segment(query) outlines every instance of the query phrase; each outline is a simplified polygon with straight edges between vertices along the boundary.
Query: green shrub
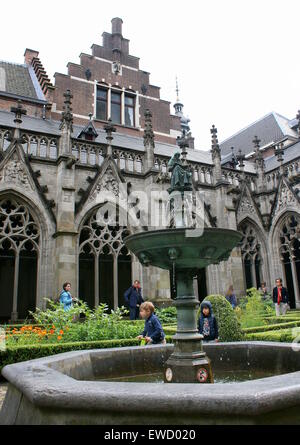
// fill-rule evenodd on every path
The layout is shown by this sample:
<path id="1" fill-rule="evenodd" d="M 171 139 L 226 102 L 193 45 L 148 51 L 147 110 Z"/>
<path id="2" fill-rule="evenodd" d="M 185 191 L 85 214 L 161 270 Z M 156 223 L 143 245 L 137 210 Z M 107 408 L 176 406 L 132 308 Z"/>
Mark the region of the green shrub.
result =
<path id="1" fill-rule="evenodd" d="M 239 319 L 243 328 L 247 328 L 263 326 L 267 324 L 265 317 L 270 316 L 275 314 L 274 306 L 272 300 L 268 299 L 264 299 L 259 291 L 255 288 L 247 289 L 247 296 L 242 298 L 240 305 L 241 311 Z"/>
<path id="2" fill-rule="evenodd" d="M 49 299 L 45 299 L 47 305 L 47 309 L 43 310 L 36 308 L 35 312 L 29 312 L 37 324 L 46 326 L 52 324 L 62 329 L 62 328 L 76 320 L 78 320 L 81 315 L 85 315 L 85 320 L 102 321 L 109 319 L 112 321 L 122 321 L 124 315 L 128 314 L 128 310 L 124 307 L 118 308 L 110 313 L 108 313 L 109 309 L 106 304 L 101 304 L 93 310 L 88 307 L 87 303 L 82 301 L 74 302 L 70 310 L 66 311 L 64 310 L 64 306 L 58 302 L 54 302 Z"/>
<path id="3" fill-rule="evenodd" d="M 169 308 L 156 309 L 155 312 L 159 319 L 161 323 L 169 323 L 167 324 L 173 323 L 177 323 L 177 308 L 173 306 L 167 307 Z"/>
<path id="4" fill-rule="evenodd" d="M 9 347 L 4 351 L 0 351 L 0 374 L 2 368 L 7 365 L 31 360 L 63 353 L 82 350 L 102 349 L 106 349 L 126 347 L 139 346 L 141 340 L 135 339 L 129 339 L 107 340 L 91 342 L 81 342 L 67 343 L 53 344 L 33 345 Z M 172 343 L 172 336 L 166 336 L 167 343 Z"/>
<path id="5" fill-rule="evenodd" d="M 208 301 L 212 304 L 213 312 L 217 320 L 219 331 L 219 337 L 220 341 L 225 342 L 231 342 L 240 341 L 243 339 L 243 335 L 239 321 L 235 312 L 230 304 L 224 296 L 218 295 L 212 295 L 207 297 L 204 301 Z M 199 309 L 198 316 L 199 318 L 200 316 L 201 309 Z"/>

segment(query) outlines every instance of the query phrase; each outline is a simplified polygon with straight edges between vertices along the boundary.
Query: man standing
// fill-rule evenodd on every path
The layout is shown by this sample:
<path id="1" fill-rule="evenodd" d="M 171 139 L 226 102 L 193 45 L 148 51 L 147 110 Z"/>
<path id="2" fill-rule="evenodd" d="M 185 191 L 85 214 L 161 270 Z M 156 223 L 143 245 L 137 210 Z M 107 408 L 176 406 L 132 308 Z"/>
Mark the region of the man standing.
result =
<path id="1" fill-rule="evenodd" d="M 285 315 L 287 311 L 289 302 L 289 298 L 287 288 L 283 287 L 283 283 L 282 279 L 277 279 L 276 282 L 276 286 L 273 290 L 273 301 L 275 304 L 276 316 L 280 316 L 282 311 L 282 315 Z"/>
<path id="2" fill-rule="evenodd" d="M 125 292 L 124 297 L 126 304 L 129 305 L 130 316 L 130 320 L 135 320 L 139 319 L 140 306 L 144 301 L 142 297 L 141 287 L 140 283 L 137 279 L 132 286 Z"/>

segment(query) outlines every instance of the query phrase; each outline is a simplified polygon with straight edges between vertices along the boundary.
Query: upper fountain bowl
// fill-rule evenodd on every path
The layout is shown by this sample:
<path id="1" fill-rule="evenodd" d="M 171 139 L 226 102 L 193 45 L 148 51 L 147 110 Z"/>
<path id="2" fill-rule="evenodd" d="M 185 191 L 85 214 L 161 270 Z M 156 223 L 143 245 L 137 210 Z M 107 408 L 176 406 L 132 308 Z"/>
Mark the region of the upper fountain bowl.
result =
<path id="1" fill-rule="evenodd" d="M 201 236 L 195 237 L 195 231 L 192 229 L 179 228 L 181 229 L 171 229 L 141 232 L 127 237 L 124 241 L 128 249 L 136 255 L 141 263 L 146 266 L 153 266 L 164 269 L 171 270 L 175 263 L 176 269 L 204 268 L 211 264 L 217 264 L 228 259 L 234 247 L 236 247 L 242 238 L 242 234 L 234 230 L 214 228 L 205 228 Z"/>

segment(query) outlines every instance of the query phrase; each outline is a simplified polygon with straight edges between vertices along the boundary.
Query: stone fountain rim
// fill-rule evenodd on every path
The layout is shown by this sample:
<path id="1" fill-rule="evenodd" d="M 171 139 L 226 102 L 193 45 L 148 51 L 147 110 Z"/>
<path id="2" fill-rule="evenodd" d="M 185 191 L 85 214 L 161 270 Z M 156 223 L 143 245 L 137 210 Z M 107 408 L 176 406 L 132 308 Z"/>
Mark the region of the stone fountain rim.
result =
<path id="1" fill-rule="evenodd" d="M 199 415 L 203 414 L 218 415 L 257 415 L 291 407 L 300 404 L 300 371 L 251 381 L 228 384 L 203 385 L 199 384 L 168 384 L 115 382 L 85 381 L 76 380 L 60 371 L 50 368 L 51 364 L 65 360 L 78 358 L 93 354 L 130 353 L 134 354 L 137 350 L 146 349 L 155 349 L 163 351 L 167 348 L 172 349 L 174 345 L 160 346 L 161 345 L 142 348 L 138 347 L 98 350 L 75 351 L 7 366 L 2 371 L 3 376 L 29 399 L 35 405 L 42 408 L 101 410 L 123 413 L 130 412 L 159 412 L 171 414 L 184 414 Z M 208 349 L 229 347 L 270 348 L 291 349 L 293 345 L 289 344 L 271 342 L 239 342 L 207 345 Z"/>
<path id="2" fill-rule="evenodd" d="M 135 239 L 141 237 L 145 237 L 150 235 L 154 235 L 165 234 L 167 232 L 171 234 L 178 234 L 183 233 L 187 231 L 190 232 L 196 231 L 199 229 L 187 228 L 165 228 L 167 229 L 162 229 L 147 231 L 137 232 L 124 238 L 124 242 L 127 242 L 128 240 Z M 214 233 L 222 234 L 226 233 L 231 234 L 236 234 L 236 236 L 240 235 L 240 237 L 243 237 L 242 233 L 236 230 L 232 229 L 212 227 L 205 227 L 202 232 L 211 233 L 209 232 Z M 200 238 L 203 236 L 202 235 L 198 237 L 189 237 L 187 238 L 193 240 L 196 238 Z"/>

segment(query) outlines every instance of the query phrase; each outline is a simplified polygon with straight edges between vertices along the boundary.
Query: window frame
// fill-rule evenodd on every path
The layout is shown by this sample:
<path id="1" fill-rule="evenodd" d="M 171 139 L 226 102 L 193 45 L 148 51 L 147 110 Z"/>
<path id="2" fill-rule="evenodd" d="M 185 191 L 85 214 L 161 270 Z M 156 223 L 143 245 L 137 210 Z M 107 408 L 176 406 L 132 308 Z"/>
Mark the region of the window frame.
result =
<path id="1" fill-rule="evenodd" d="M 102 86 L 98 85 L 97 87 L 96 104 L 96 117 L 97 119 L 107 121 L 108 119 L 108 104 L 109 88 Z M 107 118 L 103 119 L 98 115 L 98 103 L 100 102 L 105 103 L 106 111 L 106 117 Z M 102 90 L 103 91 L 105 91 L 106 95 L 106 99 L 102 98 L 99 95 L 98 97 L 98 92 Z"/>
<path id="2" fill-rule="evenodd" d="M 135 114 L 136 106 L 136 96 L 132 94 L 125 92 L 124 99 L 124 121 L 125 126 L 131 127 L 135 128 L 136 124 L 135 122 L 136 118 Z M 126 122 L 126 108 L 131 109 L 133 113 L 133 123 L 132 125 L 128 125 Z M 133 100 L 133 105 L 126 104 L 126 98 L 129 98 Z"/>

